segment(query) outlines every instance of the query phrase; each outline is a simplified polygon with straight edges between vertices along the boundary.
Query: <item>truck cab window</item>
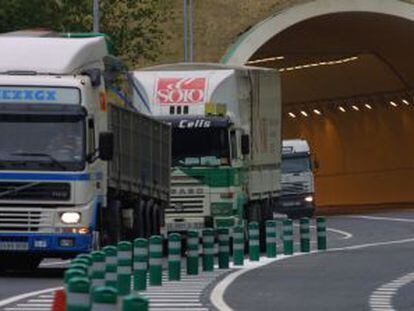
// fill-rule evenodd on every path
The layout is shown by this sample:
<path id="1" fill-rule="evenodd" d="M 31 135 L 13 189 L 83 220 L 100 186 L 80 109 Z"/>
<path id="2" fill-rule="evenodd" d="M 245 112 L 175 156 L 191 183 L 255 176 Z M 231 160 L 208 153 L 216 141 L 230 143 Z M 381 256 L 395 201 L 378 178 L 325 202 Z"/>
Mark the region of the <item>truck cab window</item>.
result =
<path id="1" fill-rule="evenodd" d="M 236 132 L 237 131 L 234 130 L 230 131 L 230 135 L 231 151 L 231 158 L 234 160 L 236 160 L 238 157 L 237 140 L 237 137 Z"/>

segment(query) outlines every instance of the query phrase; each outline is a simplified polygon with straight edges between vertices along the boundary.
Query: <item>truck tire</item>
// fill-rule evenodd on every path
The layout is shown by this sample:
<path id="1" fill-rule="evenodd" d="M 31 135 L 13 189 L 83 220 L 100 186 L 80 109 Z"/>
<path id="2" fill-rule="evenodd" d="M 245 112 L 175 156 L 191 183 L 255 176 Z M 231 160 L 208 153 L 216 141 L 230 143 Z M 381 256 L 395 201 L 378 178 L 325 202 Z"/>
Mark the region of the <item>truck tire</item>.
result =
<path id="1" fill-rule="evenodd" d="M 160 207 L 158 204 L 154 204 L 152 210 L 152 235 L 158 235 L 160 234 L 161 222 L 161 214 Z"/>
<path id="2" fill-rule="evenodd" d="M 118 200 L 112 200 L 114 201 L 110 201 L 108 206 L 109 210 L 108 213 L 110 217 L 109 216 L 108 223 L 108 244 L 114 245 L 120 241 L 121 241 L 122 237 L 122 209 L 121 202 Z"/>
<path id="3" fill-rule="evenodd" d="M 134 212 L 133 229 L 133 233 L 135 237 L 143 238 L 147 237 L 145 235 L 145 220 L 144 222 L 145 216 L 145 203 L 143 200 L 139 199 L 135 204 Z"/>
<path id="4" fill-rule="evenodd" d="M 152 235 L 152 204 L 151 200 L 147 200 L 145 206 L 145 214 L 144 212 L 145 218 L 145 237 L 148 238 Z"/>
<path id="5" fill-rule="evenodd" d="M 1 258 L 0 261 L 0 272 L 5 272 L 10 270 L 19 271 L 32 271 L 37 269 L 40 264 L 42 260 L 42 258 L 34 256 L 35 257 L 30 257 L 26 255 L 24 256 L 15 256 L 11 255 L 6 258 Z"/>

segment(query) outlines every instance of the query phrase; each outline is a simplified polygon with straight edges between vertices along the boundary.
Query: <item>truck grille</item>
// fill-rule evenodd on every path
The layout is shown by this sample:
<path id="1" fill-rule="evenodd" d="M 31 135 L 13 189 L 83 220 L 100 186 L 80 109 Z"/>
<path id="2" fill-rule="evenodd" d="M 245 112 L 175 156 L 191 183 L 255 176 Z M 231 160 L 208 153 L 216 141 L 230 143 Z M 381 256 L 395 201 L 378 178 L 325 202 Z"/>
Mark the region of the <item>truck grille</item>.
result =
<path id="1" fill-rule="evenodd" d="M 51 228 L 53 224 L 53 210 L 50 210 L 38 208 L 32 208 L 28 209 L 24 208 L 6 207 L 8 208 L 0 208 L 0 232 L 2 231 L 11 232 L 9 231 L 20 232 L 32 232 L 43 231 L 48 228 Z"/>
<path id="2" fill-rule="evenodd" d="M 203 208 L 205 196 L 203 195 L 189 195 L 185 197 L 181 196 L 171 196 L 171 206 L 166 209 L 166 214 L 178 214 L 176 213 L 185 214 L 203 214 Z"/>
<path id="3" fill-rule="evenodd" d="M 307 188 L 303 183 L 283 183 L 282 181 L 282 195 L 286 195 L 301 194 L 305 193 Z"/>
<path id="4" fill-rule="evenodd" d="M 33 182 L 0 182 L 0 200 L 15 200 L 26 201 L 30 200 L 53 201 L 66 201 L 70 199 L 70 183 L 55 183 L 39 182 L 41 183 Z"/>

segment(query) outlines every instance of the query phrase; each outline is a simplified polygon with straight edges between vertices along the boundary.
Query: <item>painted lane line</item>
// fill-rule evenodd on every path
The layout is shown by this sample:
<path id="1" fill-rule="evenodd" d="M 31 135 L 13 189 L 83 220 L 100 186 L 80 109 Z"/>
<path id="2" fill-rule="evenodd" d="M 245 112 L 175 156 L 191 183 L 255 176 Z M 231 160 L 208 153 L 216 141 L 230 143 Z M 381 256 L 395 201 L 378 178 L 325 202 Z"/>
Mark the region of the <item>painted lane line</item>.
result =
<path id="1" fill-rule="evenodd" d="M 34 296 L 38 296 L 47 293 L 55 292 L 56 290 L 60 290 L 64 288 L 62 287 L 53 287 L 55 288 L 50 288 L 37 291 L 34 291 L 18 295 L 8 298 L 1 300 L 0 301 L 0 307 L 5 307 L 3 306 L 9 305 L 18 301 L 23 300 Z"/>
<path id="2" fill-rule="evenodd" d="M 381 286 L 374 291 L 371 295 L 369 301 L 370 306 L 371 310 L 377 310 L 380 308 L 385 308 L 388 310 L 395 310 L 392 304 L 393 297 L 397 294 L 399 289 L 408 284 L 414 282 L 414 271 L 401 277 L 395 280 Z"/>
<path id="3" fill-rule="evenodd" d="M 362 215 L 360 216 L 346 216 L 349 218 L 363 219 L 374 220 L 392 221 L 397 222 L 406 222 L 413 223 L 414 221 L 414 219 L 400 218 L 389 217 L 371 216 L 366 215 Z"/>
<path id="4" fill-rule="evenodd" d="M 335 248 L 322 251 L 314 251 L 307 253 L 296 253 L 289 256 L 281 255 L 276 258 L 271 259 L 267 259 L 255 264 L 248 265 L 244 268 L 235 272 L 230 274 L 220 281 L 213 289 L 210 295 L 210 301 L 218 310 L 223 311 L 232 311 L 233 309 L 225 303 L 224 296 L 225 292 L 230 285 L 239 277 L 244 274 L 250 271 L 270 264 L 279 261 L 305 255 L 311 255 L 329 252 L 345 251 L 356 250 L 373 247 L 407 243 L 414 242 L 414 237 L 409 239 L 395 240 L 391 241 L 372 243 L 363 244 L 339 248 Z"/>
<path id="5" fill-rule="evenodd" d="M 340 240 L 344 240 L 351 239 L 353 236 L 353 234 L 349 232 L 345 231 L 330 227 L 327 227 L 326 230 L 331 232 L 336 233 L 343 236 L 344 237 Z M 312 229 L 316 229 L 317 227 L 312 225 L 310 226 L 308 226 Z M 298 224 L 294 224 L 295 227 L 300 227 L 300 225 Z"/>

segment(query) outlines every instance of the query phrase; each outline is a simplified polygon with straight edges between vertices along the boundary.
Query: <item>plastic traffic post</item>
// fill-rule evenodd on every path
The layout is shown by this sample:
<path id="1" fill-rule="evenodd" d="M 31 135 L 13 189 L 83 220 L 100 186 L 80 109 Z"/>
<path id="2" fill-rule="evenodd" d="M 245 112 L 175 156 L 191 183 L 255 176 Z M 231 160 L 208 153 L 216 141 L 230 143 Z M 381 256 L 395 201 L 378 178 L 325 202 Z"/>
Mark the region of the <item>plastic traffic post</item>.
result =
<path id="1" fill-rule="evenodd" d="M 86 264 L 78 262 L 71 262 L 70 266 L 69 264 L 69 269 L 78 269 L 83 271 L 86 277 L 88 274 L 88 266 Z"/>
<path id="2" fill-rule="evenodd" d="M 283 236 L 284 254 L 287 255 L 292 255 L 293 253 L 293 231 L 292 220 L 290 219 L 287 219 L 283 220 Z"/>
<path id="3" fill-rule="evenodd" d="M 148 250 L 148 240 L 143 238 L 134 239 L 133 275 L 133 284 L 134 291 L 141 291 L 146 290 L 147 286 L 147 282 Z"/>
<path id="4" fill-rule="evenodd" d="M 67 286 L 66 305 L 66 311 L 88 311 L 91 309 L 90 294 L 90 280 L 86 277 L 75 277 L 70 279 Z"/>
<path id="5" fill-rule="evenodd" d="M 92 257 L 92 268 L 91 275 L 92 283 L 92 287 L 104 285 L 105 281 L 105 253 L 101 251 L 95 251 L 91 253 Z"/>
<path id="6" fill-rule="evenodd" d="M 218 237 L 218 242 L 219 246 L 218 255 L 218 265 L 220 269 L 228 269 L 229 267 L 229 251 L 230 253 L 229 244 L 229 229 L 227 228 L 219 228 L 217 229 Z"/>
<path id="7" fill-rule="evenodd" d="M 90 277 L 91 273 L 92 269 L 91 270 L 92 266 L 92 256 L 89 254 L 80 254 L 76 256 L 76 259 L 83 259 L 87 261 L 88 261 L 88 274 Z"/>
<path id="8" fill-rule="evenodd" d="M 149 271 L 150 285 L 157 286 L 162 285 L 162 237 L 158 235 L 152 236 L 149 240 Z"/>
<path id="9" fill-rule="evenodd" d="M 181 235 L 178 233 L 171 233 L 168 237 L 168 274 L 169 280 L 172 280 L 177 281 L 181 280 Z"/>
<path id="10" fill-rule="evenodd" d="M 249 257 L 251 261 L 259 261 L 260 257 L 260 245 L 259 241 L 260 239 L 259 226 L 257 222 L 250 222 L 248 226 L 249 240 Z"/>
<path id="11" fill-rule="evenodd" d="M 117 297 L 118 293 L 116 289 L 112 287 L 100 286 L 98 286 L 92 289 L 92 306 L 91 310 L 94 311 L 116 311 L 117 309 Z"/>
<path id="12" fill-rule="evenodd" d="M 300 219 L 300 246 L 301 252 L 308 253 L 306 252 L 310 252 L 310 233 L 309 222 L 309 218 L 308 218 L 305 217 Z"/>
<path id="13" fill-rule="evenodd" d="M 197 275 L 199 272 L 199 234 L 197 230 L 188 230 L 187 233 L 187 253 L 186 264 L 187 274 L 190 275 Z"/>
<path id="14" fill-rule="evenodd" d="M 234 265 L 241 266 L 244 264 L 244 236 L 243 227 L 241 226 L 237 226 L 233 228 L 233 235 L 232 233 L 233 241 L 233 259 Z"/>
<path id="15" fill-rule="evenodd" d="M 129 295 L 123 299 L 123 306 L 122 311 L 148 311 L 149 309 L 149 303 L 148 299 L 142 296 L 138 295 Z"/>
<path id="16" fill-rule="evenodd" d="M 214 230 L 210 228 L 205 228 L 207 229 L 203 229 L 202 234 L 203 248 L 203 252 L 202 261 L 203 271 L 214 271 Z"/>
<path id="17" fill-rule="evenodd" d="M 267 220 L 266 223 L 266 230 L 265 228 L 266 234 L 266 254 L 268 258 L 275 258 L 277 255 L 277 242 L 276 238 L 277 236 L 276 225 L 276 221 L 272 220 Z"/>
<path id="18" fill-rule="evenodd" d="M 326 226 L 326 221 L 325 217 L 317 217 L 317 244 L 318 250 L 326 250 L 327 248 Z"/>
<path id="19" fill-rule="evenodd" d="M 64 282 L 65 286 L 64 286 L 67 293 L 68 284 L 71 279 L 77 277 L 87 277 L 84 270 L 82 269 L 68 268 L 64 273 Z"/>
<path id="20" fill-rule="evenodd" d="M 105 285 L 117 288 L 117 248 L 114 246 L 105 246 L 102 250 L 105 254 L 106 255 L 105 262 Z"/>
<path id="21" fill-rule="evenodd" d="M 132 243 L 128 241 L 122 241 L 117 243 L 117 288 L 119 296 L 125 296 L 129 294 L 131 290 L 132 261 Z"/>

